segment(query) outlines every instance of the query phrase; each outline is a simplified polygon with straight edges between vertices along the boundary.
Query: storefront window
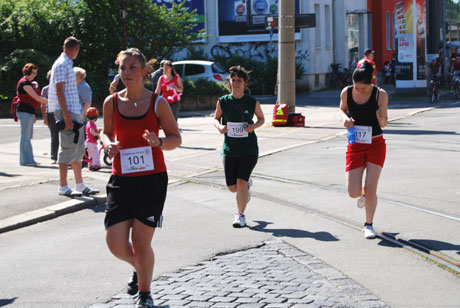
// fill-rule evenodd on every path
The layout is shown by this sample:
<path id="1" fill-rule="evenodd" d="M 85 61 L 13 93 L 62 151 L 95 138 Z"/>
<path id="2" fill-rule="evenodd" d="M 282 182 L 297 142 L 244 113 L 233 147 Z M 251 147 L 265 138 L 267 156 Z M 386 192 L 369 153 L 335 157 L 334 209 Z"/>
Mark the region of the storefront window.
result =
<path id="1" fill-rule="evenodd" d="M 348 45 L 349 65 L 350 69 L 354 69 L 353 65 L 351 65 L 359 59 L 359 15 L 357 14 L 349 14 L 347 15 L 348 27 Z"/>

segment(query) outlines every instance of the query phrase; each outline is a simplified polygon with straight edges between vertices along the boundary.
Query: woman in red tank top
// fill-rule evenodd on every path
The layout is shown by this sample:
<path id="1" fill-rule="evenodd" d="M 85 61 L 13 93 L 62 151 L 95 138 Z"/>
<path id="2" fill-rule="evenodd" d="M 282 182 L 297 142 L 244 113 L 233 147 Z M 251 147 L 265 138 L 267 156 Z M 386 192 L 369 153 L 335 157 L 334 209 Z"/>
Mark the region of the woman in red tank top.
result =
<path id="1" fill-rule="evenodd" d="M 176 72 L 170 60 L 164 62 L 163 70 L 164 68 L 164 73 L 159 79 L 155 93 L 157 94 L 161 94 L 169 103 L 176 121 L 176 123 L 178 119 L 178 115 L 180 107 L 180 97 L 183 91 L 183 85 L 182 81 L 180 77 Z"/>
<path id="2" fill-rule="evenodd" d="M 128 293 L 133 295 L 139 291 L 137 306 L 153 307 L 153 301 L 150 294 L 150 286 L 153 274 L 154 256 L 151 244 L 156 227 L 161 227 L 163 206 L 166 197 L 167 175 L 162 150 L 171 150 L 181 145 L 181 136 L 167 101 L 144 88 L 144 78 L 148 72 L 144 56 L 138 49 L 133 48 L 120 52 L 118 73 L 127 88 L 107 97 L 104 102 L 103 112 L 104 118 L 104 134 L 103 141 L 109 155 L 113 160 L 112 175 L 107 185 L 107 201 L 105 222 L 107 245 L 115 256 L 131 264 L 135 270 L 128 286 Z M 159 138 L 159 128 L 163 130 L 165 137 Z M 129 240 L 130 231 L 133 242 Z"/>

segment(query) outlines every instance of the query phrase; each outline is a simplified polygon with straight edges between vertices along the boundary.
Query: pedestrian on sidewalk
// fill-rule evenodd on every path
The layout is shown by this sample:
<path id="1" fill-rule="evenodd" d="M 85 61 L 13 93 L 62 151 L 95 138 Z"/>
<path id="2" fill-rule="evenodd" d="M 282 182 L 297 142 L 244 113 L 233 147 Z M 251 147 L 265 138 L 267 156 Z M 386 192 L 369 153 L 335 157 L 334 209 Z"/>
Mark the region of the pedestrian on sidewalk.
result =
<path id="1" fill-rule="evenodd" d="M 82 159 L 84 155 L 84 132 L 82 108 L 79 99 L 76 78 L 73 68 L 73 60 L 78 57 L 79 49 L 79 41 L 74 37 L 69 37 L 65 39 L 61 55 L 57 58 L 52 67 L 49 88 L 49 112 L 54 112 L 55 119 L 64 124 L 64 129 L 59 131 L 60 139 L 60 150 L 58 156 L 60 183 L 58 191 L 59 195 L 72 196 L 91 195 L 99 192 L 99 190 L 93 189 L 84 184 L 82 176 Z M 73 191 L 68 185 L 67 177 L 69 164 L 71 165 L 75 176 L 75 188 Z"/>
<path id="2" fill-rule="evenodd" d="M 386 145 L 381 128 L 387 125 L 388 118 L 387 114 L 388 96 L 384 90 L 372 84 L 372 76 L 373 68 L 371 64 L 365 63 L 353 72 L 353 85 L 344 88 L 341 93 L 340 110 L 344 125 L 349 131 L 349 141 L 346 154 L 346 177 L 348 192 L 351 198 L 358 198 L 357 203 L 359 208 L 365 207 L 364 237 L 368 239 L 376 238 L 376 233 L 373 227 L 373 221 L 377 204 L 377 185 L 384 164 L 386 153 Z M 365 168 L 366 174 L 364 185 L 362 183 Z"/>
<path id="3" fill-rule="evenodd" d="M 137 48 L 130 48 L 120 53 L 118 72 L 126 88 L 107 97 L 104 102 L 103 112 L 104 120 L 103 142 L 109 157 L 113 158 L 112 173 L 107 185 L 107 200 L 105 221 L 107 245 L 112 253 L 120 259 L 132 265 L 135 270 L 128 286 L 128 293 L 134 295 L 139 291 L 136 307 L 153 307 L 153 301 L 150 292 L 150 285 L 153 277 L 154 255 L 151 244 L 155 230 L 161 227 L 163 218 L 162 214 L 167 191 L 168 177 L 162 150 L 171 150 L 181 145 L 181 136 L 168 103 L 165 99 L 144 87 L 144 80 L 148 73 L 145 58 Z M 159 128 L 163 130 L 165 137 L 159 138 Z"/>
<path id="4" fill-rule="evenodd" d="M 77 87 L 79 99 L 80 103 L 82 107 L 84 118 L 84 123 L 86 123 L 86 114 L 89 107 L 90 109 L 92 102 L 92 90 L 88 83 L 85 81 L 86 75 L 86 70 L 82 68 L 78 67 L 74 67 L 73 69 L 75 73 L 76 77 Z"/>
<path id="5" fill-rule="evenodd" d="M 375 51 L 369 48 L 367 48 L 364 53 L 364 57 L 359 61 L 356 68 L 360 68 L 365 62 L 370 63 L 373 69 L 372 78 L 372 84 L 376 86 L 377 86 L 377 76 L 378 72 L 374 60 L 375 55 Z"/>
<path id="6" fill-rule="evenodd" d="M 57 127 L 53 112 L 49 112 L 48 104 L 42 104 L 42 112 L 44 119 L 44 124 L 47 125 L 50 131 L 51 140 L 50 149 L 50 153 L 52 164 L 57 164 L 57 158 L 59 146 L 59 131 Z M 42 97 L 48 99 L 49 84 L 42 88 Z M 50 78 L 51 74 L 51 70 L 49 70 L 46 77 L 49 83 Z"/>
<path id="7" fill-rule="evenodd" d="M 214 120 L 214 125 L 220 133 L 225 135 L 222 155 L 226 181 L 229 191 L 236 193 L 237 209 L 237 213 L 234 218 L 233 227 L 238 228 L 246 227 L 246 221 L 244 213 L 250 198 L 250 188 L 252 184 L 250 176 L 258 160 L 258 144 L 256 135 L 254 130 L 264 124 L 264 116 L 259 102 L 253 97 L 245 93 L 245 89 L 248 83 L 249 76 L 249 72 L 240 66 L 231 66 L 229 70 L 228 80 L 232 93 L 221 97 L 217 102 Z M 254 114 L 257 118 L 257 122 L 253 123 Z"/>
<path id="8" fill-rule="evenodd" d="M 40 106 L 42 104 L 46 105 L 49 101 L 42 97 L 38 84 L 34 84 L 33 81 L 37 75 L 38 69 L 36 65 L 32 63 L 26 63 L 22 69 L 23 74 L 24 76 L 18 81 L 16 91 L 17 91 L 18 103 L 16 111 L 17 116 L 20 122 L 21 133 L 19 150 L 20 154 L 20 160 L 19 162 L 21 166 L 37 166 L 38 164 L 34 158 L 31 140 L 33 136 L 33 126 L 36 121 L 35 112 Z"/>
<path id="9" fill-rule="evenodd" d="M 96 171 L 100 170 L 101 166 L 100 161 L 100 153 L 98 148 L 99 132 L 96 123 L 99 113 L 96 107 L 89 107 L 86 112 L 87 119 L 88 121 L 85 126 L 85 132 L 86 136 L 85 145 L 88 151 L 90 160 L 91 160 L 88 165 L 90 171 Z"/>

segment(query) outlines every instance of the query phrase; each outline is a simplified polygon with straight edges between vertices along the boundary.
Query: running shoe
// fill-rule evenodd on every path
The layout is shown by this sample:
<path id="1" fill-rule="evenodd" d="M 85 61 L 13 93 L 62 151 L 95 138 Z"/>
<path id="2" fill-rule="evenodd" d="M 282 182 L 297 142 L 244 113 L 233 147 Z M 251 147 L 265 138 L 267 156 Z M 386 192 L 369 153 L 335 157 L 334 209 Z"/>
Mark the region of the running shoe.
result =
<path id="1" fill-rule="evenodd" d="M 139 308 L 152 308 L 154 307 L 153 300 L 151 296 L 152 295 L 144 296 L 146 297 L 139 295 L 137 299 L 136 306 L 134 307 Z"/>
<path id="2" fill-rule="evenodd" d="M 133 295 L 137 294 L 138 290 L 138 281 L 137 272 L 135 271 L 134 270 L 132 276 L 130 279 L 128 283 L 127 292 L 129 295 Z"/>
<path id="3" fill-rule="evenodd" d="M 376 231 L 374 230 L 373 226 L 369 225 L 365 225 L 363 229 L 364 233 L 364 237 L 367 239 L 374 239 L 377 235 Z"/>
<path id="4" fill-rule="evenodd" d="M 357 206 L 358 208 L 362 208 L 365 207 L 365 195 L 363 195 L 357 199 Z"/>
<path id="5" fill-rule="evenodd" d="M 80 190 L 79 191 L 76 187 L 75 190 L 76 191 L 77 191 L 86 196 L 87 196 L 99 193 L 100 191 L 96 189 L 92 189 L 92 188 L 86 185 L 84 185 L 84 187 Z"/>
<path id="6" fill-rule="evenodd" d="M 248 202 L 247 200 L 248 204 L 251 199 L 251 189 L 253 182 L 254 181 L 250 178 L 249 177 L 248 184 Z"/>
<path id="7" fill-rule="evenodd" d="M 235 215 L 233 225 L 234 228 L 242 228 L 246 226 L 245 214 L 239 213 Z"/>
<path id="8" fill-rule="evenodd" d="M 66 186 L 58 189 L 58 193 L 59 195 L 63 195 L 69 197 L 77 197 L 82 196 L 82 193 L 77 191 L 72 190 L 70 187 Z"/>

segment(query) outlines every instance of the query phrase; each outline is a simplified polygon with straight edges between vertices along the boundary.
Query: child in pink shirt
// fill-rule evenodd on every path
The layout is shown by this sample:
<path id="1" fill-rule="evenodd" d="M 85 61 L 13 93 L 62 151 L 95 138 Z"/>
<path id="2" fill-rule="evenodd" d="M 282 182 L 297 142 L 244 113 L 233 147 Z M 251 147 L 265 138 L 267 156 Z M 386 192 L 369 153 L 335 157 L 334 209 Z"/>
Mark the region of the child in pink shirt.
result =
<path id="1" fill-rule="evenodd" d="M 86 138 L 85 143 L 87 149 L 91 160 L 89 163 L 89 170 L 93 171 L 97 171 L 101 168 L 100 163 L 100 154 L 98 149 L 97 142 L 99 135 L 97 127 L 95 122 L 97 121 L 98 114 L 98 110 L 94 107 L 89 107 L 86 113 L 88 121 L 85 127 Z"/>

